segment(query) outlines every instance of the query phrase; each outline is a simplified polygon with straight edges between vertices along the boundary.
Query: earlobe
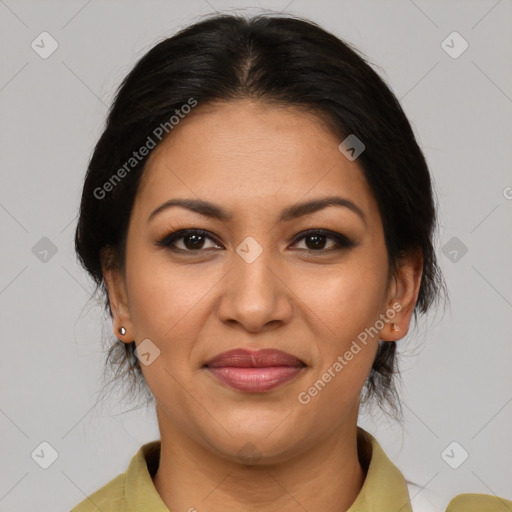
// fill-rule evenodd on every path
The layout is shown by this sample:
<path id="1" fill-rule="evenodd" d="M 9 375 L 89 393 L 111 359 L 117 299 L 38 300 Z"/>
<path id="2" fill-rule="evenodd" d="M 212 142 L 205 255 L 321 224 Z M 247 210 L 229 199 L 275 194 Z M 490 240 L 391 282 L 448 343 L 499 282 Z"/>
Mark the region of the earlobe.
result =
<path id="1" fill-rule="evenodd" d="M 408 333 L 410 322 L 418 297 L 423 269 L 423 259 L 421 250 L 419 248 L 410 252 L 405 256 L 401 258 L 399 268 L 397 274 L 394 278 L 393 297 L 391 300 L 391 306 L 396 313 L 393 315 L 393 319 L 383 330 L 381 334 L 381 339 L 388 341 L 396 341 L 404 337 Z"/>
<path id="2" fill-rule="evenodd" d="M 121 271 L 112 265 L 102 264 L 103 277 L 108 294 L 109 301 L 113 322 L 114 333 L 122 342 L 129 343 L 133 341 L 133 329 L 128 304 L 125 282 Z"/>

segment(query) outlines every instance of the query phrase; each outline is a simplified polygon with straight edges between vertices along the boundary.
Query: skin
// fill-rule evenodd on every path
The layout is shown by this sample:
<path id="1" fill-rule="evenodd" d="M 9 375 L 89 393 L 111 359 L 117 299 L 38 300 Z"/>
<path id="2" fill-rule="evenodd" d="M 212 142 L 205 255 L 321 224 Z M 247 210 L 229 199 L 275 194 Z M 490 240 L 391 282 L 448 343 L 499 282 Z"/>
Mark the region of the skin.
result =
<path id="1" fill-rule="evenodd" d="M 366 474 L 358 458 L 356 433 L 360 395 L 378 348 L 378 340 L 397 341 L 407 334 L 423 271 L 420 251 L 405 256 L 398 277 L 389 276 L 382 223 L 377 204 L 357 161 L 349 161 L 338 149 L 340 140 L 313 114 L 248 100 L 196 107 L 150 155 L 130 219 L 124 272 L 103 266 L 117 336 L 125 342 L 151 340 L 161 353 L 150 365 L 142 365 L 143 374 L 154 396 L 161 437 L 161 461 L 153 483 L 169 510 L 230 511 L 296 511 L 301 508 L 330 512 L 347 510 L 360 492 Z M 291 353 L 308 365 L 295 379 L 272 391 L 251 394 L 231 389 L 211 376 L 202 366 L 215 355 L 234 348 L 275 348 Z M 362 332 L 397 302 L 403 307 L 392 320 L 401 330 L 393 332 L 389 321 L 307 405 L 301 404 L 296 397 L 310 388 Z M 281 211 L 292 204 L 336 194 L 351 199 L 364 211 L 366 222 L 348 208 L 332 206 L 283 223 L 276 220 Z M 211 219 L 181 207 L 168 208 L 147 221 L 152 211 L 171 198 L 205 199 L 232 211 L 230 221 Z M 212 234 L 196 247 L 185 236 L 174 244 L 188 254 L 175 252 L 156 244 L 175 229 L 203 229 Z M 359 245 L 330 251 L 337 244 L 333 238 L 322 239 L 318 249 L 310 238 L 295 238 L 307 229 L 327 229 L 346 236 Z M 235 250 L 248 235 L 256 240 L 264 252 L 249 264 Z M 238 454 L 250 442 L 257 456 L 252 464 L 245 464 Z M 121 325 L 128 330 L 123 337 L 118 333 Z"/>

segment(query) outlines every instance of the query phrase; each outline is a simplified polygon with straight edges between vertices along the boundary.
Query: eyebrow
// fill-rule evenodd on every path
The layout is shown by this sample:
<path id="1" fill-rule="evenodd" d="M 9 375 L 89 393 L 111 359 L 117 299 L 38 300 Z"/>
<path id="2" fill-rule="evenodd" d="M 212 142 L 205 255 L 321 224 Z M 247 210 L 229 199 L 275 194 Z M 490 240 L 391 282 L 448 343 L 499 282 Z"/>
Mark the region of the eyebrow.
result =
<path id="1" fill-rule="evenodd" d="M 290 206 L 284 209 L 281 213 L 278 222 L 284 222 L 289 221 L 305 215 L 314 213 L 330 206 L 346 207 L 360 217 L 367 226 L 367 219 L 365 214 L 362 209 L 349 199 L 337 196 L 328 196 L 330 197 L 320 198 Z M 155 209 L 148 217 L 148 222 L 159 213 L 169 208 L 177 206 L 182 207 L 206 217 L 217 219 L 223 221 L 230 221 L 233 216 L 231 212 L 216 204 L 203 200 L 175 198 L 167 201 Z"/>

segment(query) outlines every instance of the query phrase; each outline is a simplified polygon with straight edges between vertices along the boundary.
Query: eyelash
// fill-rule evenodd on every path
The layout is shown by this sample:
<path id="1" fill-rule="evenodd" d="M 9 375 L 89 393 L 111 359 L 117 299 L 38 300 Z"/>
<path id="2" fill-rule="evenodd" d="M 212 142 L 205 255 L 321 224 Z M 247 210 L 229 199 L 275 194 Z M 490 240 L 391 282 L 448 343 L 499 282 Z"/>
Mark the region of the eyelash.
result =
<path id="1" fill-rule="evenodd" d="M 345 236 L 328 230 L 320 229 L 310 230 L 299 234 L 294 240 L 293 245 L 310 236 L 317 235 L 324 236 L 335 241 L 338 246 L 328 249 L 321 249 L 317 250 L 311 249 L 300 249 L 306 251 L 313 253 L 327 253 L 344 249 L 349 249 L 360 244 L 352 241 Z M 198 235 L 203 236 L 217 243 L 207 230 L 196 229 L 179 229 L 167 235 L 156 244 L 159 246 L 164 247 L 174 252 L 197 254 L 205 249 L 190 250 L 186 249 L 179 249 L 173 246 L 174 242 L 181 240 L 189 235 Z"/>

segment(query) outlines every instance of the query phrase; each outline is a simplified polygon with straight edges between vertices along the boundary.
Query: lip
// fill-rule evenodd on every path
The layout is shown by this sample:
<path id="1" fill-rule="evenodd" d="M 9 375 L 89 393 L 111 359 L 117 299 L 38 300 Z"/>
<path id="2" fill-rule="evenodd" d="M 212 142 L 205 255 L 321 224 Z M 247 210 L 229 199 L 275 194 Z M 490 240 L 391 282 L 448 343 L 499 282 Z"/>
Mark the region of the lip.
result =
<path id="1" fill-rule="evenodd" d="M 219 354 L 205 364 L 204 368 L 220 381 L 232 388 L 247 392 L 262 392 L 274 389 L 294 379 L 306 367 L 305 363 L 293 355 L 274 349 L 264 349 L 257 351 L 252 351 L 244 349 L 236 349 Z"/>

